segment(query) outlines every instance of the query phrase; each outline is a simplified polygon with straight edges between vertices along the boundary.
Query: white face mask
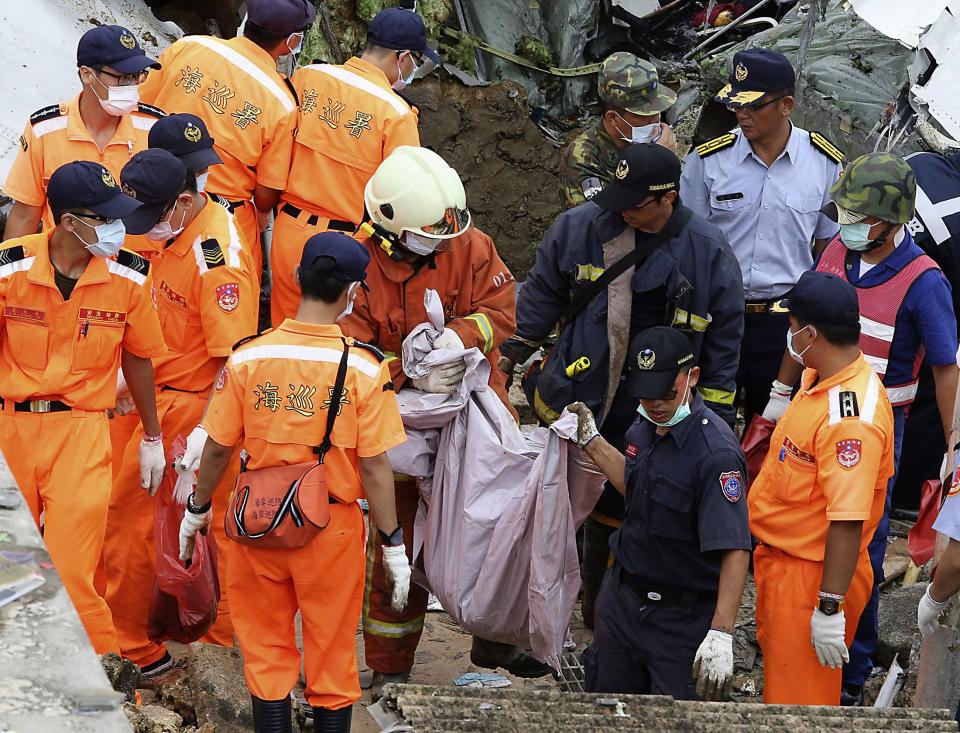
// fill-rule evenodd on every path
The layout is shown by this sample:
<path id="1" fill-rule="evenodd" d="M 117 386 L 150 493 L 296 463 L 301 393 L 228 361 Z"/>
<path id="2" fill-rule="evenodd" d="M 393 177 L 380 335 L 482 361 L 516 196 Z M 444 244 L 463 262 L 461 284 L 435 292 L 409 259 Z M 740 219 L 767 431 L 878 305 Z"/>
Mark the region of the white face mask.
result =
<path id="1" fill-rule="evenodd" d="M 97 236 L 97 242 L 93 244 L 88 244 L 74 231 L 75 235 L 92 255 L 103 258 L 113 257 L 121 249 L 126 233 L 125 226 L 122 220 L 118 219 L 111 222 L 98 225 L 92 225 L 74 216 L 74 220 L 94 230 Z"/>
<path id="2" fill-rule="evenodd" d="M 209 171 L 201 174 L 196 175 L 196 180 L 197 190 L 199 194 L 205 190 L 205 185 L 209 176 Z"/>
<path id="3" fill-rule="evenodd" d="M 801 352 L 796 351 L 793 345 L 793 337 L 810 327 L 806 326 L 795 333 L 788 328 L 786 339 L 787 347 L 790 354 L 793 359 L 802 365 L 804 365 L 803 355 L 807 352 L 812 345 L 811 343 Z"/>
<path id="4" fill-rule="evenodd" d="M 108 114 L 119 117 L 128 114 L 137 108 L 140 99 L 139 94 L 139 89 L 137 85 L 107 87 L 98 77 L 97 82 L 102 86 L 107 89 L 108 95 L 107 99 L 102 98 L 96 91 L 95 87 L 91 87 L 101 106 Z"/>
<path id="5" fill-rule="evenodd" d="M 434 252 L 439 242 L 438 240 L 422 237 L 408 231 L 404 233 L 403 246 L 415 254 L 426 256 Z"/>
<path id="6" fill-rule="evenodd" d="M 411 84 L 414 79 L 419 68 L 415 60 L 413 60 L 413 69 L 409 75 L 404 79 L 402 69 L 400 62 L 400 56 L 398 55 L 397 59 L 398 73 L 398 77 L 397 81 L 393 82 L 392 87 L 395 91 L 401 91 Z"/>
<path id="7" fill-rule="evenodd" d="M 297 56 L 301 51 L 303 46 L 304 40 L 304 33 L 296 33 L 290 35 L 287 40 L 287 47 L 291 55 Z M 294 36 L 299 36 L 299 40 L 294 48 L 290 48 L 290 38 L 296 37 Z"/>
<path id="8" fill-rule="evenodd" d="M 649 142 L 654 143 L 660 139 L 662 133 L 660 121 L 639 127 L 630 126 L 628 122 L 620 115 L 616 115 L 628 126 L 631 131 L 631 138 L 621 135 L 621 139 L 628 143 L 636 144 Z"/>
<path id="9" fill-rule="evenodd" d="M 153 241 L 166 241 L 179 235 L 184 229 L 184 224 L 186 213 L 185 209 L 180 218 L 180 224 L 178 228 L 174 229 L 170 222 L 179 202 L 176 202 L 170 212 L 166 220 L 161 220 L 149 231 L 144 235 L 149 239 Z"/>
<path id="10" fill-rule="evenodd" d="M 338 322 L 352 314 L 355 297 L 357 289 L 359 286 L 359 282 L 354 282 L 349 286 L 347 296 L 348 300 L 347 305 L 343 311 L 337 316 L 336 321 Z"/>

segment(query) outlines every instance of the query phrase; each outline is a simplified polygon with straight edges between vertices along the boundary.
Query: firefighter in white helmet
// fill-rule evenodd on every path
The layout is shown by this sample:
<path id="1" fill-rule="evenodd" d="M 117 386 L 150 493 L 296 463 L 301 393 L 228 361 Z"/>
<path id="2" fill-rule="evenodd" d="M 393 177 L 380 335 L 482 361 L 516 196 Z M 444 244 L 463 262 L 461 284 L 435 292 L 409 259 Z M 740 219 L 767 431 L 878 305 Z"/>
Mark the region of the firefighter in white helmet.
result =
<path id="1" fill-rule="evenodd" d="M 352 314 L 341 322 L 346 334 L 375 345 L 385 353 L 396 390 L 405 386 L 436 393 L 453 393 L 465 373 L 463 363 L 438 367 L 421 379 L 407 380 L 400 359 L 402 341 L 414 328 L 428 320 L 424 307 L 424 291 L 431 288 L 439 293 L 448 322 L 433 348 L 479 348 L 491 360 L 490 385 L 512 412 L 506 389 L 506 376 L 496 367 L 499 346 L 515 329 L 515 286 L 513 276 L 500 258 L 491 239 L 473 225 L 460 177 L 439 155 L 423 147 L 400 146 L 384 160 L 365 187 L 364 197 L 369 220 L 361 226 L 358 234 L 372 253 L 367 273 L 368 291 L 358 292 Z M 368 574 L 364 612 L 365 659 L 374 674 L 374 697 L 385 682 L 405 682 L 409 677 L 423 625 L 428 593 L 420 587 L 412 586 L 407 607 L 400 613 L 390 607 L 390 587 L 383 570 L 378 533 L 371 530 L 367 556 L 374 569 Z M 471 658 L 475 665 L 491 668 L 502 666 L 518 676 L 538 676 L 548 673 L 548 668 L 513 646 L 475 640 Z M 397 475 L 396 480 L 397 511 L 407 546 L 412 547 L 412 531 L 418 503 L 417 487 L 413 477 Z"/>

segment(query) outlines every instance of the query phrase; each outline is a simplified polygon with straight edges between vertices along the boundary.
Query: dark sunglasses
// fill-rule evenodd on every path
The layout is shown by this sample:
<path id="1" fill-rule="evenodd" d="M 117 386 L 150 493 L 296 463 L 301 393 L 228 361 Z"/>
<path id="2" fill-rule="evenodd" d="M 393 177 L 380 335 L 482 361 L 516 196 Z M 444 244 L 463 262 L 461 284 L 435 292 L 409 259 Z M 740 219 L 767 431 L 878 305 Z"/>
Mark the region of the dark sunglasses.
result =
<path id="1" fill-rule="evenodd" d="M 782 95 L 758 104 L 750 104 L 737 107 L 727 106 L 728 111 L 735 113 L 739 110 L 745 110 L 751 112 L 756 112 L 784 98 L 789 95 Z"/>

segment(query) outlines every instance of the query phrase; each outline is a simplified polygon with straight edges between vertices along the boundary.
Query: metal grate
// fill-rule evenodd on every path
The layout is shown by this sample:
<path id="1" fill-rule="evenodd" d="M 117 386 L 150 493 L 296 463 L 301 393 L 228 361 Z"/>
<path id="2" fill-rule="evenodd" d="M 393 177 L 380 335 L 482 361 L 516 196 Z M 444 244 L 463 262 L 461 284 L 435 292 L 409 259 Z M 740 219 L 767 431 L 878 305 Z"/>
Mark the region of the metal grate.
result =
<path id="1" fill-rule="evenodd" d="M 584 692 L 585 674 L 584 668 L 582 664 L 582 652 L 570 652 L 562 655 L 560 659 L 560 676 L 557 681 L 557 685 L 562 692 Z"/>

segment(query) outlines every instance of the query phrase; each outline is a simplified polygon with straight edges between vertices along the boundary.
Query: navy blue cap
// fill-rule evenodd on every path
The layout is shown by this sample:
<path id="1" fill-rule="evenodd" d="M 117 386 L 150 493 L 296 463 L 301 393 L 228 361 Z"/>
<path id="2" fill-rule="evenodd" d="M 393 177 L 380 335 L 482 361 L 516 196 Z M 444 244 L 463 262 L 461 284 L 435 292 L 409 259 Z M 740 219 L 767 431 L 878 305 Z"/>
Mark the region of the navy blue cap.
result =
<path id="1" fill-rule="evenodd" d="M 653 143 L 630 144 L 622 151 L 611 180 L 591 201 L 608 211 L 623 212 L 639 204 L 649 195 L 657 195 L 679 190 L 681 173 L 681 164 L 675 153 L 661 145 Z"/>
<path id="2" fill-rule="evenodd" d="M 47 190 L 47 197 L 50 207 L 55 210 L 88 209 L 101 216 L 112 219 L 124 218 L 140 207 L 140 203 L 123 192 L 112 174 L 102 165 L 88 161 L 74 161 L 57 168 L 49 179 Z"/>
<path id="3" fill-rule="evenodd" d="M 108 66 L 122 74 L 136 74 L 148 68 L 161 69 L 161 64 L 146 55 L 132 32 L 124 27 L 116 25 L 101 25 L 86 31 L 80 39 L 77 49 L 77 65 L 91 67 Z"/>
<path id="4" fill-rule="evenodd" d="M 753 48 L 738 52 L 733 57 L 733 69 L 728 80 L 728 84 L 715 96 L 715 100 L 731 107 L 740 107 L 755 104 L 767 94 L 793 88 L 796 82 L 796 74 L 787 57 L 779 52 L 762 48 Z"/>
<path id="5" fill-rule="evenodd" d="M 426 27 L 421 17 L 415 12 L 400 7 L 389 7 L 380 11 L 368 25 L 367 40 L 379 47 L 402 51 L 415 51 L 423 54 L 439 65 L 441 60 L 437 52 L 428 46 L 426 40 Z"/>
<path id="6" fill-rule="evenodd" d="M 148 147 L 153 148 L 161 148 L 170 152 L 180 160 L 191 173 L 223 162 L 213 147 L 214 141 L 201 118 L 189 113 L 177 113 L 158 119 L 148 132 Z"/>
<path id="7" fill-rule="evenodd" d="M 859 321 L 859 304 L 856 289 L 848 282 L 833 274 L 815 271 L 808 271 L 803 273 L 798 282 L 789 294 L 788 298 L 781 301 L 781 307 L 788 309 L 790 314 L 814 325 L 851 325 Z"/>
<path id="8" fill-rule="evenodd" d="M 628 352 L 628 362 L 627 388 L 632 398 L 654 400 L 663 398 L 671 389 L 681 368 L 689 368 L 695 364 L 695 359 L 689 338 L 680 330 L 668 327 L 654 327 L 641 332 L 631 340 Z"/>
<path id="9" fill-rule="evenodd" d="M 149 231 L 157 224 L 163 213 L 184 189 L 188 170 L 179 159 L 167 150 L 160 148 L 150 148 L 134 155 L 121 171 L 122 191 L 133 197 L 143 205 L 124 221 L 128 233 L 138 235 Z"/>
<path id="10" fill-rule="evenodd" d="M 304 30 L 313 24 L 316 16 L 316 8 L 310 0 L 247 0 L 247 24 L 251 24 L 258 29 L 271 34 L 282 35 L 287 35 Z"/>
<path id="11" fill-rule="evenodd" d="M 367 249 L 353 238 L 341 232 L 328 231 L 313 235 L 305 243 L 300 262 L 300 270 L 306 270 L 320 268 L 327 271 L 329 276 L 347 283 L 365 281 L 366 269 L 370 261 L 370 255 Z"/>

